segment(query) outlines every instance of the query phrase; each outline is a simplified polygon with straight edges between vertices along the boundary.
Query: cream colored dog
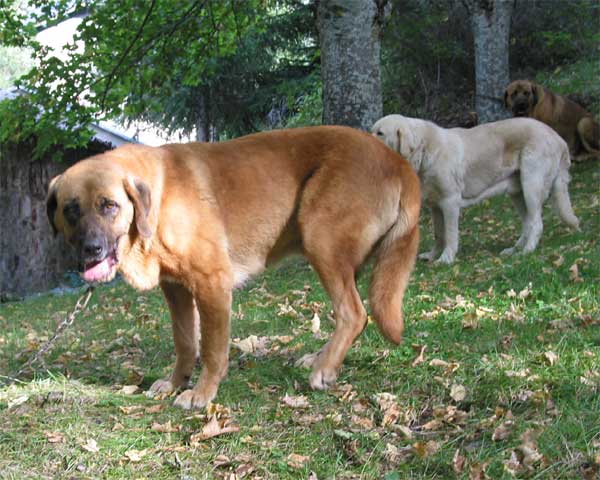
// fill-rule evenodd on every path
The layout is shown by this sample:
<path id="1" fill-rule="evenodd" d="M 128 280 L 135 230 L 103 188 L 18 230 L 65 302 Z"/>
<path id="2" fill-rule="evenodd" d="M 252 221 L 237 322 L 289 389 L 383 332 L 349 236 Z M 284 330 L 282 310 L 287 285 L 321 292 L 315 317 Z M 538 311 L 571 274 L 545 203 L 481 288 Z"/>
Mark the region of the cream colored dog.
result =
<path id="1" fill-rule="evenodd" d="M 572 210 L 568 190 L 570 158 L 568 146 L 563 139 L 548 126 L 533 119 L 517 118 L 480 125 L 470 129 L 456 128 L 446 129 L 424 120 L 390 114 L 376 122 L 372 128 L 372 133 L 407 158 L 421 179 L 423 199 L 431 206 L 434 229 L 435 245 L 432 251 L 420 255 L 420 258 L 446 263 L 454 261 L 458 247 L 458 225 L 460 209 L 498 194 L 509 193 L 523 222 L 522 233 L 514 247 L 503 250 L 502 254 L 511 254 L 518 250 L 529 253 L 535 249 L 543 230 L 541 207 L 551 192 L 560 218 L 571 227 L 577 230 L 579 222 Z"/>

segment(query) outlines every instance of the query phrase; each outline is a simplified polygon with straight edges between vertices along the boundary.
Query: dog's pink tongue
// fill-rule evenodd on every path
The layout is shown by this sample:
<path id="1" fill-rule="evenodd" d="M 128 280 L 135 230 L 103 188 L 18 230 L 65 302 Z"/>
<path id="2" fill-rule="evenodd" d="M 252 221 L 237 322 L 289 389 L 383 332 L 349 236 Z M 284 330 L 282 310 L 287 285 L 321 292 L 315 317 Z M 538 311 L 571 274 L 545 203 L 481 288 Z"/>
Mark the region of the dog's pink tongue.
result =
<path id="1" fill-rule="evenodd" d="M 90 282 L 95 282 L 100 281 L 106 278 L 109 274 L 111 269 L 108 258 L 104 259 L 104 260 L 90 268 L 86 268 L 83 273 L 83 277 L 85 281 Z"/>

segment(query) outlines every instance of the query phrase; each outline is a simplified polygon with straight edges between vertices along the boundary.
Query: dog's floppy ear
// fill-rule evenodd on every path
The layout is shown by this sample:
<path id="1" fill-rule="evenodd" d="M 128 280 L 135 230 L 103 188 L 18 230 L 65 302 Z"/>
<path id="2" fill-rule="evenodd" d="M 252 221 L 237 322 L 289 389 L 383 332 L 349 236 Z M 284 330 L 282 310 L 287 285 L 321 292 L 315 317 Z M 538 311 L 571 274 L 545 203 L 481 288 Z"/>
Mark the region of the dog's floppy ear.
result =
<path id="1" fill-rule="evenodd" d="M 124 187 L 126 192 L 133 204 L 134 208 L 134 216 L 137 229 L 140 235 L 144 238 L 151 238 L 152 232 L 148 220 L 151 204 L 151 194 L 149 186 L 138 178 L 126 178 L 124 181 Z"/>
<path id="2" fill-rule="evenodd" d="M 46 202 L 46 208 L 48 220 L 52 228 L 53 233 L 56 236 L 58 232 L 55 223 L 54 219 L 57 208 L 57 204 L 56 185 L 57 181 L 60 177 L 60 175 L 53 177 L 49 184 L 47 197 Z"/>

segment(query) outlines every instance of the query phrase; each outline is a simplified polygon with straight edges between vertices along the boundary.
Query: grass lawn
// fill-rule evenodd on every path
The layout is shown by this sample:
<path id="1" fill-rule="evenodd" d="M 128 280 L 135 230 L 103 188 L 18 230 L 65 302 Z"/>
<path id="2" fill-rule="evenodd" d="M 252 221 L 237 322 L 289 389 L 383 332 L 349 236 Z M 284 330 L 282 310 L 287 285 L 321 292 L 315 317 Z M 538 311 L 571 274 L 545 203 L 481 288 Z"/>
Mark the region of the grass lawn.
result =
<path id="1" fill-rule="evenodd" d="M 139 294 L 121 282 L 96 288 L 90 306 L 58 341 L 41 366 L 15 384 L 0 388 L 0 478 L 227 478 L 508 479 L 598 478 L 600 470 L 600 163 L 588 162 L 572 166 L 571 197 L 583 231 L 570 232 L 547 205 L 544 217 L 545 232 L 535 254 L 502 258 L 498 251 L 515 243 L 520 227 L 508 198 L 498 198 L 465 211 L 461 223 L 461 244 L 456 264 L 447 267 L 418 263 L 405 300 L 406 327 L 404 342 L 398 348 L 388 344 L 370 323 L 348 354 L 335 390 L 315 393 L 308 388 L 308 371 L 294 365 L 297 358 L 320 347 L 332 330 L 329 318 L 331 307 L 313 272 L 301 259 L 291 259 L 255 280 L 235 296 L 230 371 L 209 411 L 188 412 L 171 407 L 172 399 L 147 399 L 142 391 L 170 371 L 174 358 L 168 312 L 158 290 Z M 81 292 L 59 296 L 46 295 L 0 306 L 0 374 L 7 376 L 16 371 L 56 329 Z M 421 252 L 432 243 L 427 212 L 423 212 Z M 366 298 L 369 269 L 360 278 L 361 295 Z"/>

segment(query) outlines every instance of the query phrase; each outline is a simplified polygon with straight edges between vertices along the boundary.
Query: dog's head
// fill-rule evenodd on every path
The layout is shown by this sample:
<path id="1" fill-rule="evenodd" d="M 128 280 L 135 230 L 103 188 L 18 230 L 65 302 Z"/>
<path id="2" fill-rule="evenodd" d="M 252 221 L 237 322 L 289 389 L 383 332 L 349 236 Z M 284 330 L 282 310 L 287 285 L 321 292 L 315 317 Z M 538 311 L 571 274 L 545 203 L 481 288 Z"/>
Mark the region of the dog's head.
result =
<path id="1" fill-rule="evenodd" d="M 371 129 L 373 135 L 385 143 L 388 147 L 404 156 L 410 161 L 420 146 L 420 144 L 413 128 L 411 128 L 410 119 L 401 115 L 388 115 L 378 120 Z"/>
<path id="2" fill-rule="evenodd" d="M 148 216 L 151 205 L 151 193 L 147 184 L 106 159 L 101 155 L 78 163 L 50 181 L 47 199 L 47 212 L 50 223 L 55 233 L 62 233 L 69 244 L 77 250 L 82 276 L 87 282 L 103 282 L 111 280 L 115 276 L 125 244 L 130 244 L 138 237 L 149 238 L 152 234 L 148 221 Z"/>
<path id="3" fill-rule="evenodd" d="M 505 91 L 504 98 L 505 107 L 510 110 L 515 117 L 527 117 L 532 115 L 533 109 L 538 102 L 540 95 L 540 86 L 528 80 L 517 80 L 508 85 Z"/>

